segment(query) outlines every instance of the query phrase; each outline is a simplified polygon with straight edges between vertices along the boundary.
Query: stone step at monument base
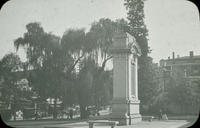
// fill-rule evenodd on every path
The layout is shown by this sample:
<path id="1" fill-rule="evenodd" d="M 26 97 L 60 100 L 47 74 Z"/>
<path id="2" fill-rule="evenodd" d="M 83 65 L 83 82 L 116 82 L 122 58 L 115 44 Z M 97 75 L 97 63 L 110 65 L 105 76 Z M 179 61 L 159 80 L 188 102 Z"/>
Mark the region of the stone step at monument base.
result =
<path id="1" fill-rule="evenodd" d="M 119 125 L 130 125 L 135 124 L 142 121 L 142 116 L 139 114 L 133 114 L 129 116 L 125 115 L 112 115 L 110 116 L 110 120 L 112 120 L 119 121 Z"/>

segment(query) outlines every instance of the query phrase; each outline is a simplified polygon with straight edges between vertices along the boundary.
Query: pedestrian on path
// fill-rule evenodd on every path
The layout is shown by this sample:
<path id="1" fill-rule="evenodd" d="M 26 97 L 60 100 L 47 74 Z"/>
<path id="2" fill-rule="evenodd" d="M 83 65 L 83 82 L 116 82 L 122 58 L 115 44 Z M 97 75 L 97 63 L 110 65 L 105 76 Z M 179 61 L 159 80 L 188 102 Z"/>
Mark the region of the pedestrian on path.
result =
<path id="1" fill-rule="evenodd" d="M 70 111 L 69 115 L 70 113 L 70 119 L 73 119 L 73 109 L 71 107 Z"/>
<path id="2" fill-rule="evenodd" d="M 159 120 L 163 119 L 162 118 L 162 114 L 163 116 L 162 111 L 162 109 L 160 109 L 159 112 Z"/>
<path id="3" fill-rule="evenodd" d="M 35 120 L 38 120 L 38 112 L 36 110 L 35 116 Z"/>

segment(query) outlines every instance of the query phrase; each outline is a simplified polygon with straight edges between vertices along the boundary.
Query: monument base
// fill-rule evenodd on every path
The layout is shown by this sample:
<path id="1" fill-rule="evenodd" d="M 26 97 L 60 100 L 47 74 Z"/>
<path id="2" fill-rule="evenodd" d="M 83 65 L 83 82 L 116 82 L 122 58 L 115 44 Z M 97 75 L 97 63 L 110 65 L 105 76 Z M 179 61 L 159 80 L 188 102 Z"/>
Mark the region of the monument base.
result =
<path id="1" fill-rule="evenodd" d="M 139 105 L 140 101 L 136 99 L 130 99 L 128 100 L 116 98 L 113 100 L 112 107 L 112 114 L 110 116 L 110 120 L 120 121 L 119 122 L 119 124 L 122 125 L 131 125 L 139 122 L 142 121 L 142 117 L 139 112 Z"/>

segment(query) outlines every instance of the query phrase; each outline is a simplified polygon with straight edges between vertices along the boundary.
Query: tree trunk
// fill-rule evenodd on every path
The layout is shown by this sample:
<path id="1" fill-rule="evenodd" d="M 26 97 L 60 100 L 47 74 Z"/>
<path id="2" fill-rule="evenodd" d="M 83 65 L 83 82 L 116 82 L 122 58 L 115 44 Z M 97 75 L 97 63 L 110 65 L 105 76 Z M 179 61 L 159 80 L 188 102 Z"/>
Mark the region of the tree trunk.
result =
<path id="1" fill-rule="evenodd" d="M 86 111 L 86 106 L 84 105 L 80 105 L 80 117 L 81 119 L 85 119 L 89 116 L 87 110 Z"/>
<path id="2" fill-rule="evenodd" d="M 13 103 L 13 110 L 14 122 L 16 119 L 16 100 L 14 96 Z"/>
<path id="3" fill-rule="evenodd" d="M 57 97 L 55 97 L 54 102 L 54 108 L 53 115 L 53 119 L 57 119 Z"/>
<path id="4" fill-rule="evenodd" d="M 13 117 L 14 115 L 14 121 L 16 121 L 16 111 L 14 106 Z"/>

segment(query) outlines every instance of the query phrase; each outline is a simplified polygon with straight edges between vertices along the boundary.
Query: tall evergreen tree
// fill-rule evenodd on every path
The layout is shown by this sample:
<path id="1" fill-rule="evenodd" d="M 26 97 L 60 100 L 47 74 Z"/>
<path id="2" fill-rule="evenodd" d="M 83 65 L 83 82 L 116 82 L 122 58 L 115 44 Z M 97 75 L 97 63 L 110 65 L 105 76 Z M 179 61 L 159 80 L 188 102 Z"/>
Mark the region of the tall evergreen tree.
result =
<path id="1" fill-rule="evenodd" d="M 155 91 L 155 86 L 153 78 L 153 71 L 154 73 L 152 66 L 152 58 L 148 56 L 148 53 L 150 53 L 150 50 L 148 44 L 148 31 L 144 22 L 144 16 L 145 18 L 144 11 L 144 0 L 125 0 L 125 4 L 126 8 L 128 11 L 128 15 L 127 19 L 129 20 L 129 31 L 136 39 L 141 49 L 142 53 L 141 57 L 139 59 L 139 65 L 138 78 L 139 94 L 139 98 L 141 101 L 141 106 L 146 105 L 147 105 L 148 101 L 154 95 Z M 143 110 L 142 107 L 141 110 Z"/>
<path id="2" fill-rule="evenodd" d="M 129 21 L 130 28 L 129 31 L 136 39 L 136 40 L 139 44 L 141 48 L 142 52 L 142 56 L 146 57 L 150 51 L 148 45 L 148 41 L 147 37 L 148 35 L 148 31 L 144 22 L 144 16 L 145 18 L 144 11 L 144 0 L 125 0 L 125 4 L 126 8 L 128 11 L 128 16 L 127 18 Z"/>
<path id="3" fill-rule="evenodd" d="M 65 62 L 63 65 L 63 60 L 68 60 L 66 59 L 61 60 L 62 54 L 61 48 L 59 44 L 60 38 L 50 33 L 46 33 L 40 25 L 39 23 L 30 23 L 26 25 L 27 32 L 21 37 L 17 38 L 14 42 L 15 48 L 18 50 L 19 47 L 25 48 L 27 58 L 27 62 L 29 69 L 30 67 L 29 72 L 31 70 L 30 74 L 27 76 L 29 83 L 34 89 L 37 93 L 37 97 L 41 100 L 46 101 L 47 98 L 54 98 L 54 113 L 52 117 L 57 118 L 56 106 L 56 102 L 59 97 L 60 99 L 60 91 L 62 90 L 60 85 L 60 79 L 61 79 L 63 75 L 62 70 L 65 64 Z"/>

